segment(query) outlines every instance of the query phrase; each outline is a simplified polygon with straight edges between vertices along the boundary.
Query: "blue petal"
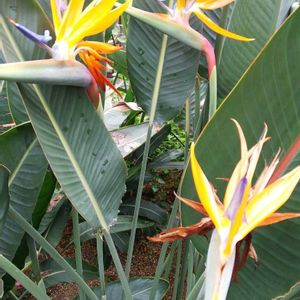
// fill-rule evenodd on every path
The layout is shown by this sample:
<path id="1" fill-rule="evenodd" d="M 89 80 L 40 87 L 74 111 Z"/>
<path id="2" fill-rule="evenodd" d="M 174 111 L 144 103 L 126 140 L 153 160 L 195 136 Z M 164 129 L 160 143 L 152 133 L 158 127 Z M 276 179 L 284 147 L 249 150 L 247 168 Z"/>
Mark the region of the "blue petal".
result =
<path id="1" fill-rule="evenodd" d="M 11 19 L 9 19 L 12 24 L 22 33 L 28 38 L 34 42 L 40 44 L 47 44 L 52 38 L 50 35 L 48 30 L 45 30 L 44 35 L 40 35 L 30 30 L 24 26 L 18 23 Z"/>

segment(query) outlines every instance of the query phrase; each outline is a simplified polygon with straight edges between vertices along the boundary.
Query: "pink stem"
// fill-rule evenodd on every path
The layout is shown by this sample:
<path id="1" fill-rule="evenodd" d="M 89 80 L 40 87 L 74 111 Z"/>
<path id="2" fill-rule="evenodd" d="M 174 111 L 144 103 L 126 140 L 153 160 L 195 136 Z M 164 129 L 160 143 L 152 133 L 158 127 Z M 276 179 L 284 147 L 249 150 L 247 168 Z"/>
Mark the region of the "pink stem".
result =
<path id="1" fill-rule="evenodd" d="M 216 60 L 213 46 L 211 44 L 204 36 L 202 36 L 203 50 L 204 53 L 206 58 L 208 67 L 208 72 L 209 78 L 210 80 L 211 74 L 213 70 L 216 65 Z"/>

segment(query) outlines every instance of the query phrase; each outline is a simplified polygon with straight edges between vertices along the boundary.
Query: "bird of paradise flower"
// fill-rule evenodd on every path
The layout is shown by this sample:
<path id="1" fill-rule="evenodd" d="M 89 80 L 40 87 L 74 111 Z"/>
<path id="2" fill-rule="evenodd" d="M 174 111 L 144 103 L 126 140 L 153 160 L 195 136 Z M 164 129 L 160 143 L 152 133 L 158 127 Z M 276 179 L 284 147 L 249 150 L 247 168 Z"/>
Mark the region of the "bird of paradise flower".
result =
<path id="1" fill-rule="evenodd" d="M 116 0 L 94 0 L 84 8 L 85 0 L 70 0 L 68 6 L 61 0 L 50 0 L 53 21 L 56 40 L 51 48 L 46 45 L 52 38 L 49 33 L 49 31 L 45 31 L 44 35 L 37 34 L 22 25 L 10 20 L 24 35 L 42 47 L 48 50 L 53 59 L 64 61 L 75 60 L 78 55 L 88 68 L 94 80 L 87 89 L 89 95 L 96 107 L 99 102 L 99 97 L 95 82 L 104 90 L 106 84 L 119 94 L 118 91 L 103 73 L 106 68 L 103 63 L 113 63 L 103 55 L 113 53 L 121 49 L 121 47 L 102 42 L 92 41 L 84 41 L 85 37 L 94 35 L 102 32 L 113 24 L 129 5 L 131 0 L 126 1 L 118 7 L 113 9 Z"/>
<path id="2" fill-rule="evenodd" d="M 173 241 L 194 234 L 204 234 L 213 229 L 211 240 L 208 252 L 206 270 L 205 299 L 225 299 L 226 297 L 232 275 L 245 261 L 236 261 L 239 255 L 236 251 L 240 246 L 240 242 L 245 239 L 247 243 L 242 256 L 246 259 L 248 254 L 253 257 L 257 255 L 249 242 L 249 234 L 257 227 L 265 226 L 296 217 L 300 217 L 300 213 L 275 213 L 289 198 L 296 186 L 300 178 L 300 165 L 280 178 L 274 178 L 274 173 L 279 162 L 279 150 L 270 164 L 266 166 L 254 185 L 252 185 L 253 176 L 264 144 L 267 140 L 267 125 L 264 129 L 260 139 L 252 148 L 248 149 L 245 137 L 239 123 L 234 120 L 239 135 L 241 146 L 241 159 L 237 164 L 228 183 L 223 202 L 219 200 L 213 188 L 209 182 L 197 160 L 195 152 L 195 145 L 191 145 L 191 166 L 195 187 L 201 204 L 178 196 L 181 201 L 206 216 L 199 222 L 190 226 L 169 229 L 149 239 L 155 242 Z"/>
<path id="3" fill-rule="evenodd" d="M 177 0 L 174 5 L 165 5 L 163 0 L 157 0 L 166 12 L 167 13 L 151 13 L 134 7 L 130 7 L 125 11 L 132 16 L 183 42 L 192 47 L 203 52 L 206 57 L 208 68 L 208 74 L 210 85 L 209 116 L 211 117 L 216 110 L 217 102 L 217 79 L 216 60 L 213 46 L 210 43 L 203 35 L 192 28 L 189 23 L 192 14 L 195 14 L 200 20 L 205 25 L 218 34 L 234 39 L 245 42 L 252 41 L 253 39 L 249 38 L 230 32 L 214 23 L 205 13 L 205 10 L 214 10 L 228 5 L 235 0 Z M 168 3 L 173 3 L 172 0 Z"/>

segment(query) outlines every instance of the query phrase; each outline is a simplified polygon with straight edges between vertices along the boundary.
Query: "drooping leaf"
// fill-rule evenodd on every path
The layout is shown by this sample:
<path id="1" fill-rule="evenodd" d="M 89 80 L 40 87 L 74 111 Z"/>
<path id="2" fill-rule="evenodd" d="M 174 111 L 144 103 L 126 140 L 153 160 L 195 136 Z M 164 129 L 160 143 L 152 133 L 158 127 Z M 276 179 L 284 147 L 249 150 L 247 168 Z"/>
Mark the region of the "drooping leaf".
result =
<path id="1" fill-rule="evenodd" d="M 191 92 L 196 74 L 200 55 L 200 52 L 189 47 L 173 38 L 168 37 L 167 49 L 162 76 L 162 80 L 158 100 L 156 119 L 159 123 L 173 118 L 182 108 L 185 100 Z M 129 76 L 135 96 L 139 105 L 149 114 L 151 105 L 151 101 L 159 57 L 162 45 L 162 33 L 143 23 L 131 17 L 129 25 L 127 50 L 128 66 Z M 157 12 L 161 12 L 161 7 L 156 0 L 142 1 L 144 0 L 134 0 L 134 6 L 147 11 Z"/>
<path id="2" fill-rule="evenodd" d="M 81 88 L 69 87 L 53 87 L 45 86 L 41 88 L 35 87 L 34 91 L 25 85 L 20 85 L 20 89 L 23 96 L 23 100 L 36 133 L 53 171 L 67 196 L 78 211 L 94 228 L 111 224 L 117 215 L 120 202 L 125 189 L 126 168 L 123 160 L 118 150 L 101 120 Z"/>
<path id="3" fill-rule="evenodd" d="M 197 157 L 208 178 L 217 190 L 220 197 L 222 199 L 226 182 L 215 178 L 229 178 L 234 167 L 240 157 L 240 151 L 238 138 L 230 118 L 234 118 L 241 124 L 249 146 L 253 145 L 258 140 L 265 122 L 269 126 L 268 136 L 273 137 L 264 147 L 260 170 L 264 167 L 264 158 L 268 161 L 274 156 L 280 146 L 283 151 L 283 156 L 296 143 L 300 133 L 300 124 L 299 120 L 300 110 L 300 88 L 299 83 L 300 61 L 298 57 L 300 50 L 300 40 L 297 36 L 300 23 L 300 10 L 297 10 L 271 40 L 242 79 L 230 94 L 211 121 L 200 136 L 196 146 Z M 300 271 L 298 267 L 299 255 L 297 246 L 300 242 L 297 232 L 300 225 L 300 221 L 295 219 L 264 228 L 259 228 L 253 232 L 253 244 L 259 258 L 260 265 L 256 270 L 253 262 L 249 261 L 239 275 L 238 283 L 232 283 L 228 299 L 271 299 L 287 292 L 292 285 L 300 279 Z M 190 199 L 197 200 L 194 185 L 189 166 L 184 174 L 182 185 L 182 196 Z M 284 207 L 284 211 L 299 211 L 300 191 L 298 187 Z M 183 205 L 182 208 L 184 225 L 193 224 L 200 219 L 199 214 Z M 206 254 L 208 242 L 205 238 L 194 237 L 193 242 L 201 253 Z M 299 164 L 299 152 L 288 168 L 292 168 Z"/>

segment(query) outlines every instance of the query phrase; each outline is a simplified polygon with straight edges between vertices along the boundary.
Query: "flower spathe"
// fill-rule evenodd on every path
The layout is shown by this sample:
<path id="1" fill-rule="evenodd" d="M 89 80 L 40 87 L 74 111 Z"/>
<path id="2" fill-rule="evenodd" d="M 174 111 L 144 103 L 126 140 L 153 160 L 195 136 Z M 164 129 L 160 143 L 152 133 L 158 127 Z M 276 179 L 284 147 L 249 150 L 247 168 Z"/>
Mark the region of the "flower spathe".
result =
<path id="1" fill-rule="evenodd" d="M 66 1 L 60 0 L 50 0 L 53 21 L 56 38 L 52 47 L 50 48 L 46 45 L 51 39 L 47 30 L 43 35 L 38 35 L 21 25 L 11 20 L 12 23 L 25 35 L 32 40 L 48 50 L 53 59 L 66 61 L 71 60 L 75 60 L 78 55 L 88 68 L 94 80 L 87 89 L 89 95 L 96 107 L 99 102 L 99 98 L 95 82 L 104 90 L 106 84 L 116 91 L 115 92 L 119 93 L 110 81 L 104 76 L 103 71 L 106 69 L 103 63 L 110 63 L 112 62 L 103 55 L 116 52 L 122 48 L 105 43 L 85 41 L 84 38 L 100 33 L 112 25 L 131 3 L 131 0 L 126 1 L 120 6 L 113 8 L 117 0 L 93 0 L 84 9 L 85 0 L 70 0 L 66 6 Z"/>
<path id="2" fill-rule="evenodd" d="M 253 185 L 253 177 L 264 143 L 268 140 L 266 124 L 259 141 L 249 150 L 241 127 L 237 121 L 233 120 L 237 128 L 240 140 L 241 156 L 228 182 L 223 202 L 219 200 L 214 189 L 205 175 L 196 157 L 195 144 L 191 145 L 191 166 L 194 184 L 201 203 L 196 202 L 177 196 L 181 201 L 206 216 L 197 223 L 190 226 L 169 229 L 154 237 L 149 239 L 156 242 L 171 241 L 194 234 L 205 234 L 214 227 L 207 257 L 205 292 L 205 299 L 225 299 L 235 267 L 236 272 L 246 261 L 236 262 L 241 265 L 235 265 L 236 252 L 239 248 L 238 243 L 245 239 L 248 244 L 246 256 L 255 252 L 248 238 L 250 233 L 257 227 L 269 225 L 293 218 L 300 217 L 300 213 L 275 213 L 287 201 L 294 190 L 300 178 L 300 166 L 296 167 L 281 177 L 274 180 L 274 174 L 279 161 L 280 150 L 268 166 L 267 164 L 258 178 Z"/>
<path id="3" fill-rule="evenodd" d="M 51 0 L 51 7 L 56 39 L 52 49 L 54 59 L 74 59 L 78 54 L 86 65 L 99 86 L 104 90 L 106 85 L 110 86 L 113 90 L 119 94 L 113 85 L 103 74 L 104 67 L 103 62 L 110 63 L 112 62 L 102 54 L 114 53 L 122 48 L 106 44 L 107 43 L 83 41 L 85 37 L 94 35 L 102 32 L 113 24 L 129 5 L 131 0 L 126 1 L 120 6 L 113 9 L 116 0 L 94 0 L 84 9 L 85 0 L 70 0 L 68 6 L 61 8 L 59 4 L 62 1 Z"/>
<path id="4" fill-rule="evenodd" d="M 251 41 L 254 39 L 250 38 L 244 37 L 235 33 L 230 32 L 214 23 L 204 12 L 206 10 L 214 10 L 225 6 L 235 1 L 233 0 L 206 0 L 208 1 L 202 0 L 177 0 L 176 4 L 175 4 L 173 9 L 168 8 L 166 5 L 162 4 L 169 13 L 169 17 L 175 21 L 183 24 L 184 25 L 189 26 L 189 20 L 192 13 L 196 15 L 200 20 L 204 24 L 212 30 L 217 33 L 224 36 L 234 39 L 242 41 Z"/>
<path id="5" fill-rule="evenodd" d="M 241 144 L 241 159 L 236 166 L 228 183 L 222 207 L 217 204 L 213 190 L 196 158 L 194 144 L 191 148 L 191 165 L 195 186 L 200 200 L 204 208 L 214 224 L 220 236 L 223 243 L 222 255 L 225 260 L 231 253 L 236 244 L 255 228 L 262 225 L 266 220 L 288 200 L 300 178 L 300 165 L 268 186 L 268 183 L 278 163 L 279 152 L 275 157 L 269 166 L 265 168 L 255 185 L 251 185 L 255 169 L 257 165 L 262 148 L 266 140 L 267 129 L 266 125 L 261 137 L 255 146 L 248 150 L 245 137 L 239 124 L 234 121 L 238 130 Z"/>
<path id="6" fill-rule="evenodd" d="M 191 165 L 193 177 L 198 196 L 205 210 L 211 219 L 216 228 L 213 233 L 211 244 L 209 248 L 207 262 L 207 287 L 205 293 L 205 299 L 225 299 L 227 294 L 234 265 L 236 247 L 237 243 L 243 239 L 254 229 L 259 226 L 267 225 L 290 218 L 292 214 L 283 214 L 275 216 L 274 212 L 280 208 L 289 198 L 296 186 L 300 178 L 300 165 L 272 183 L 268 183 L 278 163 L 279 151 L 276 155 L 272 162 L 265 168 L 255 184 L 252 184 L 254 174 L 260 155 L 263 145 L 267 139 L 267 129 L 266 125 L 259 141 L 249 150 L 242 130 L 237 121 L 233 120 L 237 128 L 240 140 L 241 148 L 241 158 L 235 168 L 227 186 L 223 203 L 222 205 L 218 205 L 213 190 L 196 158 L 194 144 L 191 148 Z M 299 214 L 294 213 L 292 217 L 299 217 Z M 216 246 L 218 254 L 216 255 Z"/>

